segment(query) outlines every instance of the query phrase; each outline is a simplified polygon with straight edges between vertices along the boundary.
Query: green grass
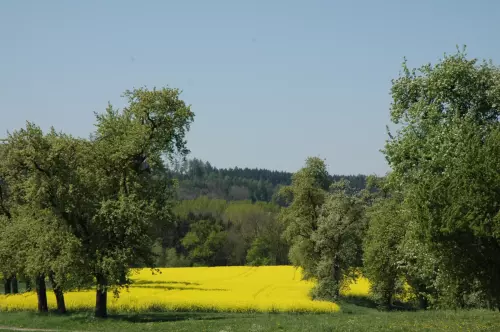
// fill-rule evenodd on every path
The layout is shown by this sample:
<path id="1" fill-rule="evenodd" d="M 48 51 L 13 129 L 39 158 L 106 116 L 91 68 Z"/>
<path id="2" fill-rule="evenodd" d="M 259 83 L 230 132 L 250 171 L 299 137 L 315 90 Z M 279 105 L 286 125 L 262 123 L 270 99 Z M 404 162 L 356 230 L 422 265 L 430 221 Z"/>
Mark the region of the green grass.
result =
<path id="1" fill-rule="evenodd" d="M 248 331 L 254 332 L 275 331 L 307 331 L 316 332 L 339 331 L 500 331 L 500 313 L 492 311 L 474 310 L 469 311 L 383 312 L 349 303 L 342 303 L 342 312 L 333 314 L 227 314 L 221 313 L 175 312 L 126 314 L 114 313 L 106 320 L 92 318 L 91 312 L 76 312 L 62 316 L 54 313 L 40 314 L 25 312 L 0 313 L 0 326 L 23 327 L 63 330 L 68 331 L 118 331 L 122 332 L 135 331 L 210 331 L 225 332 Z"/>

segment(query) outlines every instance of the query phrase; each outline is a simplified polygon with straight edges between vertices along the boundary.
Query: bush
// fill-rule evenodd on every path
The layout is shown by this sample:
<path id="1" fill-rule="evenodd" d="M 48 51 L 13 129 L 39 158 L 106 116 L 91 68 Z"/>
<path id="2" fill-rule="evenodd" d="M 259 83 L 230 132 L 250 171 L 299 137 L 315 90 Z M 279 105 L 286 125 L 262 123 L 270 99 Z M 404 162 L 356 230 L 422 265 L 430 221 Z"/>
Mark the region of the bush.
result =
<path id="1" fill-rule="evenodd" d="M 273 263 L 270 258 L 270 248 L 268 243 L 264 239 L 260 238 L 256 238 L 252 243 L 250 248 L 247 253 L 246 260 L 248 265 L 258 266 L 267 265 L 272 265 Z"/>
<path id="2" fill-rule="evenodd" d="M 188 267 L 192 265 L 191 261 L 186 257 L 184 255 L 180 254 L 177 253 L 175 248 L 170 248 L 166 250 L 165 257 L 165 261 L 166 267 Z"/>

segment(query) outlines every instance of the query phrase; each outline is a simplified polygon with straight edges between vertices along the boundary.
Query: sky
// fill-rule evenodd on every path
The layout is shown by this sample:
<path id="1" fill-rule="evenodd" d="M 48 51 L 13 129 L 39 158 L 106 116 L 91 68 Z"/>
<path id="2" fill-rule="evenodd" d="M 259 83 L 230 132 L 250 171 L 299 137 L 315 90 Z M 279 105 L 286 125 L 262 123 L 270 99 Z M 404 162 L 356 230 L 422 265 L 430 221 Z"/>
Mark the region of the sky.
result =
<path id="1" fill-rule="evenodd" d="M 240 1 L 166 1 L 92 1 L 47 1 L 0 0 L 0 137 L 25 125 L 27 119 L 47 130 L 51 126 L 76 136 L 87 137 L 94 129 L 94 112 L 103 112 L 109 102 L 118 107 L 126 106 L 121 93 L 135 87 L 169 87 L 182 89 L 181 98 L 190 104 L 196 116 L 187 138 L 192 157 L 201 158 L 218 167 L 255 167 L 291 171 L 299 170 L 309 155 L 326 159 L 331 174 L 385 174 L 389 168 L 381 151 L 387 136 L 385 127 L 389 122 L 391 80 L 398 77 L 404 56 L 412 68 L 438 61 L 446 53 L 455 53 L 457 45 L 466 45 L 469 57 L 491 59 L 499 65 L 500 1 L 423 0 L 419 1 L 315 1 L 270 0 Z"/>

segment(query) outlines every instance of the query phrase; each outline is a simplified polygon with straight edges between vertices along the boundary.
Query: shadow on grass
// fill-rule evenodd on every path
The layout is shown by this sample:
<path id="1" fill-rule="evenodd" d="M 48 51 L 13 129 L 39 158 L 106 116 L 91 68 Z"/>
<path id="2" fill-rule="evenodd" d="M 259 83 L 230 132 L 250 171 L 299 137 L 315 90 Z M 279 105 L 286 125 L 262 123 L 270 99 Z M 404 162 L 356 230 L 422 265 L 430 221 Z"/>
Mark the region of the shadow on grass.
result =
<path id="1" fill-rule="evenodd" d="M 219 320 L 226 319 L 227 317 L 212 314 L 200 313 L 149 313 L 151 314 L 128 315 L 123 315 L 113 316 L 109 318 L 116 319 L 136 323 L 161 322 L 175 321 L 196 320 Z"/>
<path id="2" fill-rule="evenodd" d="M 341 303 L 345 303 L 358 306 L 359 307 L 369 308 L 373 309 L 378 307 L 377 303 L 372 299 L 368 297 L 364 296 L 342 296 L 340 300 Z"/>
<path id="3" fill-rule="evenodd" d="M 350 314 L 357 313 L 361 313 L 365 312 L 370 309 L 375 309 L 378 311 L 383 311 L 387 312 L 396 311 L 404 311 L 413 312 L 418 310 L 410 304 L 396 301 L 388 308 L 386 307 L 382 307 L 369 297 L 363 296 L 345 296 L 340 299 L 339 304 L 342 312 Z"/>
<path id="4" fill-rule="evenodd" d="M 392 311 L 402 311 L 413 312 L 418 311 L 418 308 L 416 308 L 412 305 L 413 304 L 396 301 L 395 301 L 390 309 Z"/>
<path id="5" fill-rule="evenodd" d="M 106 320 L 121 321 L 132 323 L 145 323 L 168 322 L 190 321 L 194 320 L 201 321 L 223 320 L 229 318 L 227 315 L 216 313 L 190 312 L 162 312 L 154 313 L 149 312 L 149 313 L 118 314 L 109 314 Z M 71 318 L 76 321 L 81 320 L 88 320 L 89 317 L 75 316 Z"/>

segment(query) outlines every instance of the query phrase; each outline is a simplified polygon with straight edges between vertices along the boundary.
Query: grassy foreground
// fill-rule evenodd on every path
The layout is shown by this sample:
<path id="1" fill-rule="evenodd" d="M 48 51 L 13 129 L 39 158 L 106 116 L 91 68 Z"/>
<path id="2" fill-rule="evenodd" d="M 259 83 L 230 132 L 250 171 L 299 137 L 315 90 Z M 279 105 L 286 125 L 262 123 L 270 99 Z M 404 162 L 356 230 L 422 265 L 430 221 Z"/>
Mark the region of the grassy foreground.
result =
<path id="1" fill-rule="evenodd" d="M 30 312 L 0 312 L 0 326 L 46 329 L 66 331 L 118 331 L 122 332 L 135 331 L 213 331 L 222 332 L 249 331 L 253 332 L 276 331 L 309 331 L 313 332 L 340 331 L 500 331 L 500 312 L 474 310 L 470 311 L 386 312 L 380 312 L 374 309 L 361 308 L 353 305 L 345 304 L 341 312 L 329 314 L 290 314 L 280 313 L 274 314 L 254 313 L 250 314 L 226 313 L 167 312 L 161 313 L 119 314 L 112 315 L 106 320 L 93 319 L 91 312 L 77 312 L 64 316 L 53 314 L 42 315 Z"/>

